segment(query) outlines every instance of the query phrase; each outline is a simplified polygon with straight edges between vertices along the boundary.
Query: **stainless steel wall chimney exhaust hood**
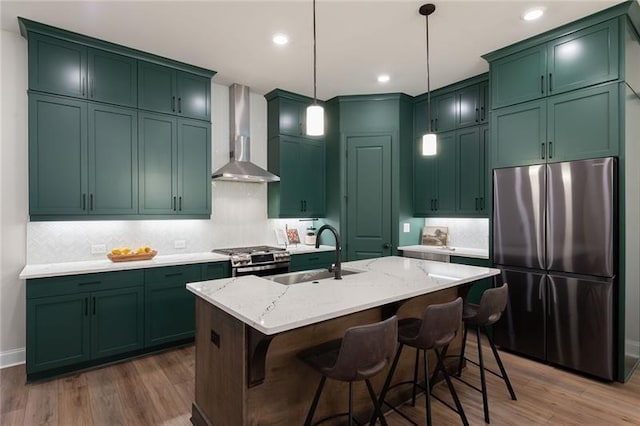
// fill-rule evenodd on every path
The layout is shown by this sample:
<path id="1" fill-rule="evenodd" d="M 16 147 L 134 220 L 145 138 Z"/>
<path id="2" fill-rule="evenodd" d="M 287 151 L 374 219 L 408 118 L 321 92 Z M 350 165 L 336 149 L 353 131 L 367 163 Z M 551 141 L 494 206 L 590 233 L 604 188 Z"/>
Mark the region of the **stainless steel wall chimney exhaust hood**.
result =
<path id="1" fill-rule="evenodd" d="M 250 96 L 249 87 L 236 84 L 232 84 L 229 89 L 229 115 L 230 147 L 230 162 L 213 173 L 212 180 L 218 180 L 261 183 L 266 182 L 276 182 L 280 180 L 279 177 L 250 162 L 250 102 Z"/>

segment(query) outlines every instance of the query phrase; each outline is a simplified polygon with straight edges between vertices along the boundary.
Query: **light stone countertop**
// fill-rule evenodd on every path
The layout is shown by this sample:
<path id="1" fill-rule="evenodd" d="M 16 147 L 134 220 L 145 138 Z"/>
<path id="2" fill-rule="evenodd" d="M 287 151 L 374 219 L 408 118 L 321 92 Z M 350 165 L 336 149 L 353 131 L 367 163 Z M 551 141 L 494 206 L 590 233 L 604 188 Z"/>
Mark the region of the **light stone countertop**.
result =
<path id="1" fill-rule="evenodd" d="M 394 302 L 449 288 L 498 274 L 498 269 L 472 266 L 393 256 L 343 263 L 343 270 L 354 270 L 363 272 L 345 276 L 339 281 L 332 278 L 311 282 L 285 285 L 253 275 L 191 283 L 186 286 L 191 292 L 261 332 L 270 335 L 286 331 Z"/>
<path id="2" fill-rule="evenodd" d="M 97 260 L 26 265 L 19 275 L 19 279 L 29 279 L 82 274 L 128 270 L 166 266 L 171 266 L 212 262 L 229 261 L 229 256 L 210 252 L 201 252 L 199 253 L 159 255 L 150 260 L 122 262 L 113 262 L 106 258 Z M 302 254 L 336 250 L 331 246 L 321 246 L 317 249 L 313 246 L 300 245 L 296 246 L 288 246 L 287 250 L 292 254 Z"/>
<path id="3" fill-rule="evenodd" d="M 433 253 L 454 256 L 466 257 L 484 259 L 489 259 L 489 255 L 488 250 L 470 248 L 458 247 L 440 248 L 436 246 L 418 245 L 414 245 L 410 246 L 404 246 L 398 247 L 396 249 L 408 252 L 427 253 Z"/>

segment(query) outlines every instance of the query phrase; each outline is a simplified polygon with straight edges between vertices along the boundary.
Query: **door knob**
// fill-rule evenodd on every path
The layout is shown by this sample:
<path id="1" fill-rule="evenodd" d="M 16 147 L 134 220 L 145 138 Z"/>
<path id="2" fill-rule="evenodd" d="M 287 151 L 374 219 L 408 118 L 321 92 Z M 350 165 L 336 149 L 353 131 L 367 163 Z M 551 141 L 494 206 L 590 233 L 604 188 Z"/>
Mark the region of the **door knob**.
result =
<path id="1" fill-rule="evenodd" d="M 388 249 L 392 247 L 391 246 L 389 243 L 384 243 L 383 246 L 384 249 Z"/>

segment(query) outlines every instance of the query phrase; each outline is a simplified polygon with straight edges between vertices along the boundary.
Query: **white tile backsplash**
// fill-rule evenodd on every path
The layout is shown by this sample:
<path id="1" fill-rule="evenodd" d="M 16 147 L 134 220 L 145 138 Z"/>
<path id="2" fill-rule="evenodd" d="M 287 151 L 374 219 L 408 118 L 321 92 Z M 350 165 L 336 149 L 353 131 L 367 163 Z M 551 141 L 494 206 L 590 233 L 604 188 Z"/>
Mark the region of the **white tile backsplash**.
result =
<path id="1" fill-rule="evenodd" d="M 489 220 L 481 218 L 425 218 L 425 226 L 447 226 L 449 229 L 449 245 L 452 247 L 463 247 L 467 248 L 488 250 L 489 246 Z"/>

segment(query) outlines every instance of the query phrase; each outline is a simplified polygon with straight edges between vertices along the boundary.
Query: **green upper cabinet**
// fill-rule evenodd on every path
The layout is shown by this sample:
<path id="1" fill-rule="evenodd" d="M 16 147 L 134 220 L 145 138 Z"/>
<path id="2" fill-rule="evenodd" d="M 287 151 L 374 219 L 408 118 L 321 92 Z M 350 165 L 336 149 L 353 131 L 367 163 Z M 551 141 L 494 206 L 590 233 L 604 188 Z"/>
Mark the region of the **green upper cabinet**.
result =
<path id="1" fill-rule="evenodd" d="M 488 81 L 484 81 L 479 84 L 479 123 L 482 124 L 488 123 L 489 116 L 490 104 L 489 86 Z"/>
<path id="2" fill-rule="evenodd" d="M 156 64 L 139 61 L 138 65 L 139 71 L 138 76 L 138 90 L 139 108 L 152 111 L 178 115 L 195 119 L 210 120 L 210 79 L 205 77 L 180 71 Z"/>
<path id="3" fill-rule="evenodd" d="M 58 214 L 71 216 L 86 215 L 88 210 L 87 155 L 87 102 L 32 93 L 29 97 L 29 207 L 30 215 L 41 215 Z"/>
<path id="4" fill-rule="evenodd" d="M 325 215 L 326 198 L 325 181 L 326 157 L 324 137 L 309 137 L 304 135 L 305 129 L 304 120 L 306 107 L 313 101 L 309 98 L 277 89 L 265 95 L 268 102 L 268 170 L 280 177 L 280 181 L 268 183 L 268 217 L 294 218 L 299 217 L 321 217 Z"/>
<path id="5" fill-rule="evenodd" d="M 30 89 L 51 93 L 76 97 L 86 98 L 87 90 L 87 48 L 82 45 L 34 33 L 29 35 L 29 85 Z"/>
<path id="6" fill-rule="evenodd" d="M 485 177 L 486 173 L 485 142 L 487 126 L 481 127 L 475 127 L 463 130 L 457 132 L 456 139 L 458 152 L 457 161 L 458 178 L 456 192 L 457 196 L 456 201 L 456 212 L 471 215 L 475 215 L 484 212 L 485 196 Z"/>
<path id="7" fill-rule="evenodd" d="M 414 214 L 421 216 L 428 216 L 447 215 L 455 212 L 456 164 L 456 131 L 438 134 L 437 142 L 438 146 L 437 156 L 421 156 L 421 138 L 417 138 L 417 143 L 414 173 Z"/>
<path id="8" fill-rule="evenodd" d="M 431 215 L 435 210 L 435 206 L 434 201 L 437 197 L 436 180 L 436 171 L 437 157 L 433 156 L 422 156 L 422 150 L 421 146 L 422 142 L 422 137 L 417 137 L 416 144 L 414 166 L 414 214 L 421 216 Z"/>
<path id="9" fill-rule="evenodd" d="M 610 83 L 594 87 L 500 109 L 493 111 L 492 126 L 493 141 L 492 146 L 494 168 L 537 164 L 547 162 L 566 161 L 618 155 L 619 137 L 618 132 L 619 126 L 618 83 Z"/>
<path id="10" fill-rule="evenodd" d="M 494 109 L 573 90 L 617 79 L 619 75 L 618 41 L 619 37 L 617 18 L 567 34 L 543 44 L 527 48 L 515 53 L 491 61 L 490 68 L 492 92 L 492 108 Z"/>
<path id="11" fill-rule="evenodd" d="M 91 100 L 115 104 L 123 106 L 137 107 L 137 61 L 132 58 L 104 51 L 98 49 L 88 48 L 88 96 Z"/>
<path id="12" fill-rule="evenodd" d="M 458 122 L 458 117 L 459 107 L 457 93 L 448 93 L 431 98 L 432 113 L 431 124 L 432 131 L 437 133 L 446 132 L 455 129 Z"/>
<path id="13" fill-rule="evenodd" d="M 87 208 L 90 214 L 104 214 L 108 215 L 125 214 L 138 214 L 138 122 L 136 110 L 89 103 L 88 174 L 88 195 Z"/>
<path id="14" fill-rule="evenodd" d="M 138 146 L 140 170 L 139 210 L 141 214 L 182 215 L 201 215 L 210 216 L 211 207 L 210 124 L 200 121 L 180 119 L 165 115 L 139 112 L 139 142 Z"/>
<path id="15" fill-rule="evenodd" d="M 480 102 L 480 85 L 473 85 L 456 92 L 456 102 L 458 106 L 459 112 L 457 119 L 457 128 L 479 125 L 481 119 Z"/>

